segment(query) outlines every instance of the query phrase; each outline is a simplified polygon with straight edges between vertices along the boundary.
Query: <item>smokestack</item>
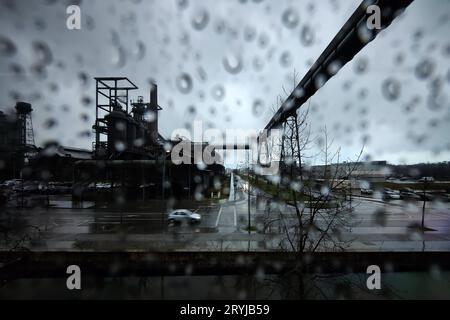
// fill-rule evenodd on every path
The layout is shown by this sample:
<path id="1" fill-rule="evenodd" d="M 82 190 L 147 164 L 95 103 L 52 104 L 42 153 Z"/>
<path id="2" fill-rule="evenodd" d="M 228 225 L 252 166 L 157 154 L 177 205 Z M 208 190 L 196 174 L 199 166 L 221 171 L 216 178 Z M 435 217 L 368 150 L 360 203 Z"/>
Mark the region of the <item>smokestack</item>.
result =
<path id="1" fill-rule="evenodd" d="M 150 104 L 149 108 L 151 113 L 152 113 L 150 122 L 148 124 L 149 136 L 149 140 L 150 142 L 155 144 L 157 143 L 158 135 L 158 114 L 159 106 L 158 108 L 157 86 L 155 83 L 151 83 L 150 88 Z"/>
<path id="2" fill-rule="evenodd" d="M 153 107 L 157 107 L 154 109 L 157 109 L 158 104 L 157 89 L 157 85 L 155 83 L 151 83 L 150 88 L 150 105 Z"/>

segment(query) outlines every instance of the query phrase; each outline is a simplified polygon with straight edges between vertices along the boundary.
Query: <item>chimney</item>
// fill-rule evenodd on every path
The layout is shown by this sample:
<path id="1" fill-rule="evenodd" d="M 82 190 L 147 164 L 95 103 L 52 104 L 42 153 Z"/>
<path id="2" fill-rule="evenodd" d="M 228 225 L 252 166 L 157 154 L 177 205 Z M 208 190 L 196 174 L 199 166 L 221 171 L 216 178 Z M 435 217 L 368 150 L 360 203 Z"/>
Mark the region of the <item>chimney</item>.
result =
<path id="1" fill-rule="evenodd" d="M 149 141 L 150 143 L 157 144 L 158 134 L 158 114 L 159 106 L 158 108 L 157 90 L 157 86 L 155 83 L 151 83 L 150 88 L 150 102 L 149 109 L 152 114 L 151 118 L 153 119 L 148 123 L 148 127 Z"/>
<path id="2" fill-rule="evenodd" d="M 156 110 L 158 105 L 157 89 L 157 85 L 155 83 L 151 83 L 150 88 L 150 105 L 152 106 L 152 110 L 154 106 L 155 108 Z"/>

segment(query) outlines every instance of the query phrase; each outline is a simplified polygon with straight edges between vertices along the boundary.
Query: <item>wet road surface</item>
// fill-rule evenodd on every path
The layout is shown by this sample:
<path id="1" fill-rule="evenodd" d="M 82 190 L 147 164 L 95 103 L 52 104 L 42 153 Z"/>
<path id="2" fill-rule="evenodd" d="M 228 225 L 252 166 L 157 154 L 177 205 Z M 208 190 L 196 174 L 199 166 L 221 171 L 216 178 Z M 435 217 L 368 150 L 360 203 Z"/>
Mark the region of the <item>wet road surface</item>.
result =
<path id="1" fill-rule="evenodd" d="M 31 250 L 172 250 L 249 250 L 274 250 L 284 236 L 282 231 L 274 229 L 262 233 L 262 220 L 282 214 L 285 221 L 295 223 L 295 215 L 293 207 L 285 206 L 279 210 L 269 211 L 268 199 L 261 197 L 252 197 L 251 214 L 251 224 L 260 231 L 247 234 L 248 216 L 248 204 L 242 181 L 237 178 L 237 186 L 233 189 L 229 199 L 222 204 L 201 206 L 193 210 L 202 215 L 202 222 L 195 224 L 168 225 L 165 213 L 158 212 L 108 212 L 104 210 L 84 209 L 45 209 L 25 210 L 9 209 L 2 213 L 0 224 L 11 226 L 10 230 L 4 230 L 4 239 L 0 238 L 0 245 L 4 250 L 16 246 L 23 246 Z M 365 251 L 408 251 L 421 250 L 450 251 L 450 205 L 446 203 L 427 203 L 426 226 L 434 230 L 426 233 L 420 233 L 410 228 L 412 224 L 420 222 L 422 202 L 410 203 L 399 200 L 386 203 L 363 198 L 354 200 L 355 207 L 350 228 L 342 231 L 341 239 L 353 241 L 348 250 Z M 376 214 L 383 213 L 383 225 L 378 221 Z"/>

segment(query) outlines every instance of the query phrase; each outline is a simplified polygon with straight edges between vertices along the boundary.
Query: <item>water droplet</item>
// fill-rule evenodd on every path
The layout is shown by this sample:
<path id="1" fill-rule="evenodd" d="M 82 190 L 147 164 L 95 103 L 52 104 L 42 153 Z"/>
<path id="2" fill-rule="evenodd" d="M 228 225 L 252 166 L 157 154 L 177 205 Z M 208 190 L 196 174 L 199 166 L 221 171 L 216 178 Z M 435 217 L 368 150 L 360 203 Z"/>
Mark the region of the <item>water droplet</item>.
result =
<path id="1" fill-rule="evenodd" d="M 330 193 L 330 189 L 326 186 L 322 186 L 320 191 L 323 196 L 328 196 Z"/>
<path id="2" fill-rule="evenodd" d="M 230 53 L 225 56 L 223 60 L 223 64 L 226 71 L 232 74 L 236 74 L 240 72 L 241 71 L 243 66 L 242 63 L 242 59 L 240 55 Z"/>
<path id="3" fill-rule="evenodd" d="M 50 129 L 56 126 L 57 124 L 57 123 L 56 119 L 52 118 L 48 118 L 44 123 L 44 127 L 47 129 Z"/>
<path id="4" fill-rule="evenodd" d="M 123 152 L 125 150 L 126 146 L 123 142 L 119 141 L 115 142 L 114 146 L 116 151 L 119 152 Z"/>
<path id="5" fill-rule="evenodd" d="M 223 86 L 221 85 L 217 85 L 213 87 L 212 91 L 212 95 L 215 100 L 220 101 L 224 99 L 225 95 L 225 90 Z"/>
<path id="6" fill-rule="evenodd" d="M 47 25 L 46 21 L 39 17 L 34 19 L 34 24 L 37 30 L 41 31 L 46 30 L 44 29 L 48 26 Z"/>
<path id="7" fill-rule="evenodd" d="M 255 71 L 261 71 L 264 67 L 264 62 L 262 58 L 258 56 L 255 56 L 253 59 L 253 60 L 252 64 Z"/>
<path id="8" fill-rule="evenodd" d="M 221 20 L 220 20 L 216 23 L 215 28 L 216 33 L 221 34 L 225 31 L 226 25 L 225 21 Z"/>
<path id="9" fill-rule="evenodd" d="M 421 61 L 420 61 L 418 65 L 416 66 L 415 71 L 415 75 L 420 79 L 426 79 L 429 77 L 430 77 L 434 70 L 434 64 L 431 60 L 425 59 Z"/>
<path id="10" fill-rule="evenodd" d="M 258 117 L 262 115 L 264 107 L 264 104 L 262 100 L 258 99 L 254 101 L 252 108 L 253 115 Z"/>
<path id="11" fill-rule="evenodd" d="M 45 79 L 47 76 L 47 72 L 45 66 L 40 64 L 34 64 L 29 68 L 31 69 L 31 73 L 37 77 L 37 78 L 41 79 Z"/>
<path id="12" fill-rule="evenodd" d="M 268 35 L 264 33 L 260 35 L 258 39 L 258 43 L 259 47 L 263 49 L 267 47 L 269 45 L 270 39 Z"/>
<path id="13" fill-rule="evenodd" d="M 187 109 L 188 114 L 191 116 L 195 116 L 196 114 L 196 107 L 193 105 L 189 105 Z"/>
<path id="14" fill-rule="evenodd" d="M 86 131 L 82 131 L 78 133 L 78 136 L 81 138 L 90 138 L 91 136 L 91 132 L 88 130 L 84 130 Z"/>
<path id="15" fill-rule="evenodd" d="M 342 68 L 342 64 L 339 60 L 335 60 L 328 65 L 327 70 L 330 75 L 334 75 Z"/>
<path id="16" fill-rule="evenodd" d="M 84 122 L 89 122 L 89 115 L 85 113 L 81 113 L 83 114 L 80 114 L 80 119 Z"/>
<path id="17" fill-rule="evenodd" d="M 89 107 L 92 103 L 92 99 L 88 96 L 83 96 L 81 100 L 83 105 L 86 107 Z"/>
<path id="18" fill-rule="evenodd" d="M 387 217 L 386 213 L 384 209 L 377 209 L 374 214 L 375 218 L 375 223 L 378 225 L 383 227 L 386 226 L 387 221 Z"/>
<path id="19" fill-rule="evenodd" d="M 374 31 L 367 28 L 366 24 L 361 24 L 357 31 L 357 34 L 360 40 L 364 45 L 374 39 L 375 36 L 375 32 Z"/>
<path id="20" fill-rule="evenodd" d="M 432 111 L 437 111 L 442 110 L 447 102 L 447 96 L 444 94 L 440 92 L 429 93 L 427 100 L 427 104 L 428 108 Z"/>
<path id="21" fill-rule="evenodd" d="M 146 49 L 145 45 L 142 41 L 138 41 L 133 51 L 132 52 L 133 57 L 137 60 L 141 60 L 145 57 Z"/>
<path id="22" fill-rule="evenodd" d="M 196 12 L 192 18 L 191 23 L 191 24 L 194 29 L 199 31 L 204 29 L 207 25 L 209 21 L 209 15 L 207 11 L 203 9 L 201 9 Z"/>
<path id="23" fill-rule="evenodd" d="M 368 95 L 369 92 L 367 88 L 363 88 L 361 89 L 360 89 L 358 93 L 358 97 L 361 99 L 365 99 Z"/>
<path id="24" fill-rule="evenodd" d="M 53 82 L 52 81 L 49 85 L 49 90 L 54 93 L 58 91 L 59 89 L 59 87 L 57 83 Z"/>
<path id="25" fill-rule="evenodd" d="M 280 59 L 280 63 L 282 67 L 290 67 L 292 64 L 292 56 L 290 52 L 289 51 L 285 51 L 281 54 Z"/>
<path id="26" fill-rule="evenodd" d="M 176 80 L 176 85 L 179 91 L 184 94 L 190 93 L 193 87 L 193 83 L 192 79 L 190 75 L 186 73 L 183 73 L 177 77 Z"/>
<path id="27" fill-rule="evenodd" d="M 285 27 L 291 29 L 296 28 L 300 20 L 298 12 L 292 8 L 289 8 L 285 10 L 282 15 L 282 21 Z"/>
<path id="28" fill-rule="evenodd" d="M 12 63 L 9 67 L 9 72 L 11 72 L 12 73 L 14 77 L 23 77 L 25 76 L 25 72 L 23 68 L 20 64 L 14 63 Z"/>
<path id="29" fill-rule="evenodd" d="M 365 57 L 361 57 L 357 59 L 355 65 L 355 73 L 360 74 L 362 74 L 366 72 L 368 68 L 368 59 Z"/>
<path id="30" fill-rule="evenodd" d="M 89 31 L 90 31 L 94 30 L 95 26 L 95 21 L 93 17 L 89 15 L 86 15 L 86 26 Z"/>
<path id="31" fill-rule="evenodd" d="M 308 47 L 312 45 L 314 41 L 314 34 L 312 29 L 309 25 L 305 25 L 304 27 L 303 25 L 300 35 L 300 40 L 303 45 Z"/>
<path id="32" fill-rule="evenodd" d="M 87 87 L 89 83 L 89 75 L 85 72 L 79 72 L 78 75 L 79 81 L 80 79 L 81 84 L 83 87 Z"/>
<path id="33" fill-rule="evenodd" d="M 3 56 L 8 57 L 13 56 L 16 52 L 17 50 L 15 45 L 10 39 L 0 35 L 0 56 Z"/>
<path id="34" fill-rule="evenodd" d="M 122 68 L 125 65 L 126 61 L 125 49 L 121 46 L 120 45 L 118 46 L 114 46 L 112 52 L 112 57 L 111 61 L 112 65 L 118 68 Z"/>
<path id="35" fill-rule="evenodd" d="M 144 113 L 143 117 L 144 119 L 144 121 L 148 122 L 152 122 L 156 120 L 156 113 L 154 111 L 148 110 Z"/>
<path id="36" fill-rule="evenodd" d="M 303 97 L 304 93 L 304 92 L 303 88 L 298 87 L 298 89 L 297 87 L 294 91 L 294 95 L 296 98 L 300 98 Z"/>
<path id="37" fill-rule="evenodd" d="M 256 37 L 256 31 L 253 27 L 249 26 L 246 26 L 244 29 L 244 39 L 249 42 L 254 40 Z"/>
<path id="38" fill-rule="evenodd" d="M 382 92 L 384 96 L 387 100 L 394 101 L 398 99 L 400 95 L 401 91 L 401 87 L 400 83 L 396 80 L 392 78 L 388 78 L 383 82 L 382 87 Z"/>
<path id="39" fill-rule="evenodd" d="M 327 79 L 327 77 L 326 76 L 322 74 L 318 74 L 314 79 L 314 82 L 317 89 L 319 89 L 326 83 Z"/>
<path id="40" fill-rule="evenodd" d="M 35 60 L 35 64 L 45 66 L 50 65 L 53 59 L 52 53 L 48 45 L 44 42 L 40 41 L 37 41 L 32 43 L 33 52 Z"/>
<path id="41" fill-rule="evenodd" d="M 183 10 L 187 8 L 189 4 L 188 0 L 176 0 L 177 7 L 181 10 Z"/>

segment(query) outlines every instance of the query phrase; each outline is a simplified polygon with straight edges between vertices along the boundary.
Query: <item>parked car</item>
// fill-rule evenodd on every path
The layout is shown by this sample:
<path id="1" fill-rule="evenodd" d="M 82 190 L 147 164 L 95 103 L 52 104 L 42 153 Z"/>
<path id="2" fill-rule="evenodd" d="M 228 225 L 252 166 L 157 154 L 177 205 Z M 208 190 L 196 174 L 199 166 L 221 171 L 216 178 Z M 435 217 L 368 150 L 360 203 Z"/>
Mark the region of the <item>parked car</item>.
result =
<path id="1" fill-rule="evenodd" d="M 383 200 L 397 200 L 401 199 L 400 193 L 397 191 L 392 190 L 387 188 L 386 187 L 383 191 L 383 197 L 382 195 Z"/>
<path id="2" fill-rule="evenodd" d="M 442 194 L 437 198 L 441 201 L 446 202 L 450 202 L 450 194 Z"/>
<path id="3" fill-rule="evenodd" d="M 429 193 L 419 193 L 419 195 L 421 198 L 421 200 L 426 201 L 433 201 L 435 198 L 435 196 Z"/>
<path id="4" fill-rule="evenodd" d="M 12 188 L 21 183 L 21 180 L 19 179 L 14 179 L 12 180 L 7 180 L 0 184 L 0 187 L 3 188 Z"/>
<path id="5" fill-rule="evenodd" d="M 418 180 L 420 182 L 434 182 L 435 179 L 432 177 L 423 177 Z"/>
<path id="6" fill-rule="evenodd" d="M 405 187 L 405 188 L 400 189 L 400 193 L 415 193 L 415 191 L 413 189 Z"/>
<path id="7" fill-rule="evenodd" d="M 374 194 L 373 193 L 373 190 L 364 188 L 362 188 L 360 189 L 361 193 L 361 194 L 370 195 Z"/>
<path id="8" fill-rule="evenodd" d="M 168 219 L 169 223 L 180 223 L 184 221 L 193 223 L 197 223 L 201 221 L 201 215 L 186 209 L 177 209 L 168 214 Z"/>
<path id="9" fill-rule="evenodd" d="M 401 195 L 402 198 L 408 200 L 420 200 L 423 198 L 417 194 L 413 192 L 402 192 Z"/>

